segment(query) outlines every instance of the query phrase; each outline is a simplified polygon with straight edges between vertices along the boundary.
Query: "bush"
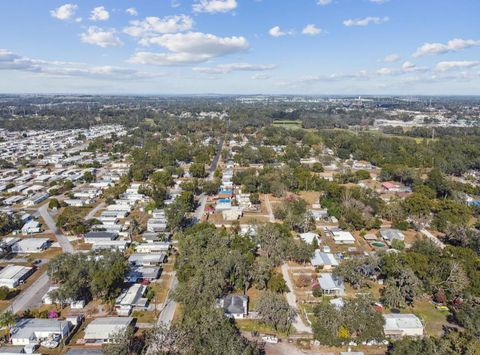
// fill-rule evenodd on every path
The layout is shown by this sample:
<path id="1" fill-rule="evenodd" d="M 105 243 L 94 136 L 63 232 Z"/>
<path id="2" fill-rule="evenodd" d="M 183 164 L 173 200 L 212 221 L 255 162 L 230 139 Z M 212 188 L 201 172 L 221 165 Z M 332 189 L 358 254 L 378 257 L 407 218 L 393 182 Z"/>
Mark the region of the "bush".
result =
<path id="1" fill-rule="evenodd" d="M 3 287 L 0 287 L 0 300 L 4 300 L 7 299 L 10 292 L 9 288 L 5 286 L 1 286 Z"/>

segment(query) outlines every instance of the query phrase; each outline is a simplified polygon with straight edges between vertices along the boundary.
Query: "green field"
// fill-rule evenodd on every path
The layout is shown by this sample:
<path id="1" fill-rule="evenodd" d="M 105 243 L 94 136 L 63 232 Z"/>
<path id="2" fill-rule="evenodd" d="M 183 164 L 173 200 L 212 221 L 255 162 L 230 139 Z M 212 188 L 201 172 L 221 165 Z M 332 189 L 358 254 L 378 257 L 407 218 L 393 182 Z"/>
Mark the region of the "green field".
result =
<path id="1" fill-rule="evenodd" d="M 277 121 L 274 121 L 272 124 L 273 126 L 278 127 L 282 127 L 288 129 L 302 129 L 302 121 L 298 120 L 281 120 Z"/>

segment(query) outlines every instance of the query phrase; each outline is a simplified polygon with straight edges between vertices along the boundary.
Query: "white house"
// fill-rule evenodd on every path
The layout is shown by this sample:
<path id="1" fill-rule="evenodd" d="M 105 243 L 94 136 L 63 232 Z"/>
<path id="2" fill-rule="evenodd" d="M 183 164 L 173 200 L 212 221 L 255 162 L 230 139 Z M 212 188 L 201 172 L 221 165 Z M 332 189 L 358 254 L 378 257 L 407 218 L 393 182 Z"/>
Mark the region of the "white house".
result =
<path id="1" fill-rule="evenodd" d="M 343 280 L 329 273 L 320 273 L 318 279 L 319 286 L 323 293 L 327 295 L 332 295 L 341 296 L 345 294 L 344 284 Z"/>
<path id="2" fill-rule="evenodd" d="M 17 265 L 8 265 L 0 271 L 0 286 L 5 286 L 9 288 L 16 288 L 21 282 L 25 280 L 33 273 L 33 267 L 28 267 Z"/>
<path id="3" fill-rule="evenodd" d="M 30 234 L 39 233 L 41 230 L 39 221 L 31 220 L 26 223 L 23 226 L 21 230 L 22 234 L 26 234 L 24 235 Z"/>
<path id="4" fill-rule="evenodd" d="M 300 233 L 299 235 L 300 239 L 301 239 L 308 244 L 312 244 L 315 239 L 317 241 L 317 244 L 320 240 L 320 238 L 318 234 L 313 232 L 307 232 L 305 233 Z"/>
<path id="5" fill-rule="evenodd" d="M 124 332 L 133 321 L 133 317 L 103 317 L 94 319 L 85 329 L 85 333 L 84 338 L 86 344 L 91 345 L 108 343 L 112 342 L 112 337 L 120 332 Z"/>
<path id="6" fill-rule="evenodd" d="M 51 338 L 54 336 L 58 336 L 62 338 L 68 334 L 70 327 L 69 322 L 55 319 L 22 319 L 15 324 L 15 328 L 12 332 L 11 337 L 11 341 L 13 345 L 22 345 L 37 344 L 46 339 Z"/>
<path id="7" fill-rule="evenodd" d="M 39 253 L 45 250 L 49 247 L 50 241 L 48 238 L 26 238 L 20 240 L 12 246 L 12 252 L 22 254 Z"/>
<path id="8" fill-rule="evenodd" d="M 416 315 L 412 314 L 385 314 L 383 315 L 385 322 L 384 327 L 384 331 L 385 335 L 393 338 L 397 338 L 405 336 L 423 336 L 423 332 L 424 328 L 422 323 Z"/>
<path id="9" fill-rule="evenodd" d="M 143 297 L 146 291 L 147 287 L 145 285 L 137 284 L 133 284 L 129 289 L 125 290 L 118 296 L 116 300 L 115 307 L 117 314 L 121 316 L 128 316 L 133 309 L 137 309 L 142 310 L 146 309 L 148 303 L 147 299 Z"/>

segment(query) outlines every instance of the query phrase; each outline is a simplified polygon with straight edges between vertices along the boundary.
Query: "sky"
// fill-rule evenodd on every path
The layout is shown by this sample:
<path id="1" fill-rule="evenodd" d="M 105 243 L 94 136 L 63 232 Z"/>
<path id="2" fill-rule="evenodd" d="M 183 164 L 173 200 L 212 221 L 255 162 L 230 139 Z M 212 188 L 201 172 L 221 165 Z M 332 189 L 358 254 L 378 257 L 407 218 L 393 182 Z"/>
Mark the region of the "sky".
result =
<path id="1" fill-rule="evenodd" d="M 480 95 L 480 0 L 93 0 L 2 0 L 0 4 L 0 93 L 150 94 L 296 94 L 329 95 Z"/>

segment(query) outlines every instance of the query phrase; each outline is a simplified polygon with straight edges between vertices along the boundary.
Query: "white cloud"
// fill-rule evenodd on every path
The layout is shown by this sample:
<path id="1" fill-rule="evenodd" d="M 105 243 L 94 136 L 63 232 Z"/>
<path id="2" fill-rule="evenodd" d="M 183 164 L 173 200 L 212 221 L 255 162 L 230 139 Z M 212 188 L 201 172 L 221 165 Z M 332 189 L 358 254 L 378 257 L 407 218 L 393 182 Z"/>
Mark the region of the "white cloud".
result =
<path id="1" fill-rule="evenodd" d="M 254 80 L 267 80 L 271 78 L 271 76 L 267 74 L 263 73 L 258 73 L 260 74 L 256 74 L 251 77 Z"/>
<path id="2" fill-rule="evenodd" d="M 104 21 L 108 20 L 110 16 L 108 11 L 106 10 L 104 6 L 98 6 L 100 7 L 95 7 L 91 12 L 89 19 L 93 21 Z"/>
<path id="3" fill-rule="evenodd" d="M 162 47 L 169 51 L 168 53 L 140 52 L 135 53 L 129 60 L 130 63 L 141 64 L 168 65 L 184 65 L 202 63 L 214 58 L 226 55 L 243 52 L 249 49 L 248 41 L 243 37 L 239 36 L 225 37 L 219 37 L 212 34 L 208 34 L 199 32 L 189 32 L 187 33 L 165 34 L 165 35 L 143 39 L 141 44 L 154 44 Z"/>
<path id="4" fill-rule="evenodd" d="M 181 6 L 181 4 L 179 0 L 171 0 L 171 6 L 172 8 L 176 8 Z"/>
<path id="5" fill-rule="evenodd" d="M 131 69 L 109 66 L 90 66 L 83 63 L 77 63 L 58 61 L 49 61 L 27 58 L 4 49 L 0 49 L 0 70 L 10 70 L 30 72 L 45 75 L 64 77 L 86 77 L 94 79 L 117 80 L 146 79 L 163 76 L 163 73 L 146 73 Z"/>
<path id="6" fill-rule="evenodd" d="M 138 12 L 135 8 L 131 7 L 132 8 L 128 8 L 124 11 L 128 14 L 132 16 L 138 16 Z"/>
<path id="7" fill-rule="evenodd" d="M 430 68 L 426 67 L 419 67 L 413 63 L 409 61 L 405 61 L 402 65 L 402 66 L 398 68 L 392 67 L 394 68 L 390 67 L 381 68 L 376 71 L 376 74 L 381 76 L 398 75 L 413 73 L 417 72 L 418 73 L 424 72 L 428 72 Z"/>
<path id="8" fill-rule="evenodd" d="M 315 24 L 309 24 L 305 26 L 302 31 L 303 34 L 308 35 L 314 36 L 319 34 L 323 31 L 321 30 L 323 29 L 317 28 Z"/>
<path id="9" fill-rule="evenodd" d="M 288 35 L 292 35 L 294 34 L 294 30 L 284 31 L 278 26 L 274 26 L 269 30 L 269 34 L 274 37 L 279 37 Z"/>
<path id="10" fill-rule="evenodd" d="M 354 19 L 348 19 L 343 21 L 343 24 L 348 27 L 357 26 L 367 26 L 371 24 L 380 24 L 385 23 L 389 21 L 389 17 L 364 17 L 366 18 Z"/>
<path id="11" fill-rule="evenodd" d="M 471 47 L 480 46 L 480 40 L 462 39 L 456 39 L 449 40 L 446 44 L 438 43 L 426 43 L 419 47 L 413 55 L 414 57 L 418 57 L 426 55 L 430 55 L 443 54 L 449 52 L 455 52 L 463 50 Z"/>
<path id="12" fill-rule="evenodd" d="M 331 0 L 317 0 L 317 5 L 324 6 L 329 4 L 333 1 Z"/>
<path id="13" fill-rule="evenodd" d="M 108 30 L 104 29 L 94 26 L 90 26 L 84 34 L 83 32 L 80 36 L 81 42 L 99 46 L 103 48 L 110 47 L 114 47 L 124 45 L 121 41 L 116 35 L 116 31 L 113 29 Z"/>
<path id="14" fill-rule="evenodd" d="M 236 71 L 267 71 L 276 68 L 276 65 L 272 64 L 260 64 L 238 63 L 233 63 L 229 64 L 222 64 L 215 67 L 194 67 L 193 70 L 197 72 L 211 74 L 223 74 L 230 73 Z"/>
<path id="15" fill-rule="evenodd" d="M 399 61 L 402 58 L 397 54 L 389 54 L 391 55 L 387 55 L 383 60 L 384 62 L 391 63 Z"/>
<path id="16" fill-rule="evenodd" d="M 231 11 L 237 8 L 237 0 L 198 0 L 193 6 L 193 12 L 219 13 L 223 13 Z"/>
<path id="17" fill-rule="evenodd" d="M 443 62 L 439 62 L 436 66 L 436 70 L 440 72 L 445 72 L 450 70 L 465 69 L 480 66 L 480 61 L 441 61 Z"/>
<path id="18" fill-rule="evenodd" d="M 67 3 L 55 9 L 50 11 L 51 16 L 60 20 L 67 20 L 71 19 L 74 15 L 78 7 L 76 4 L 73 4 Z"/>
<path id="19" fill-rule="evenodd" d="M 369 0 L 370 2 L 378 4 L 383 4 L 389 1 L 390 0 Z"/>
<path id="20" fill-rule="evenodd" d="M 184 15 L 177 15 L 173 16 L 168 16 L 163 18 L 155 17 L 148 17 L 143 20 L 138 20 L 130 21 L 130 26 L 125 28 L 122 32 L 134 37 L 145 37 L 154 36 L 159 34 L 163 34 L 181 32 L 190 30 L 193 26 L 194 22 L 190 16 Z"/>

